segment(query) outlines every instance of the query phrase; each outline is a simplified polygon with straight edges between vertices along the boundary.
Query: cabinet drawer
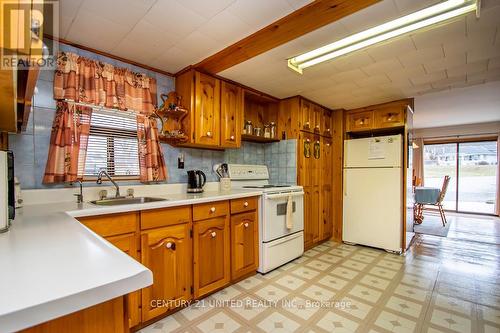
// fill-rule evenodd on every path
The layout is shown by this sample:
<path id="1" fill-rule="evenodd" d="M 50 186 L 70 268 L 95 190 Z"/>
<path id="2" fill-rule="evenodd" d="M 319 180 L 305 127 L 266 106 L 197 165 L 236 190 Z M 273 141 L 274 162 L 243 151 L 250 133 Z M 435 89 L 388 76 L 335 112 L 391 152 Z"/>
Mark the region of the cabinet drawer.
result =
<path id="1" fill-rule="evenodd" d="M 146 210 L 141 212 L 141 230 L 171 225 L 186 223 L 191 221 L 191 206 L 182 206 L 180 207 L 175 207 L 163 209 Z"/>
<path id="2" fill-rule="evenodd" d="M 380 109 L 375 111 L 374 116 L 375 119 L 374 124 L 375 128 L 384 128 L 397 127 L 404 126 L 405 121 L 404 116 L 404 111 L 401 109 L 387 108 L 389 109 Z"/>
<path id="3" fill-rule="evenodd" d="M 193 220 L 195 221 L 207 219 L 215 217 L 223 216 L 228 215 L 229 211 L 229 206 L 228 201 L 223 201 L 219 202 L 214 202 L 202 204 L 194 205 L 193 208 Z"/>
<path id="4" fill-rule="evenodd" d="M 352 113 L 348 114 L 347 123 L 347 131 L 358 131 L 369 130 L 374 127 L 374 116 L 373 111 L 367 111 L 365 112 L 360 112 Z"/>
<path id="5" fill-rule="evenodd" d="M 235 199 L 231 200 L 230 204 L 231 206 L 231 214 L 255 210 L 258 208 L 258 198 L 256 197 L 251 197 L 249 198 L 245 198 Z"/>
<path id="6" fill-rule="evenodd" d="M 78 218 L 79 221 L 87 227 L 99 235 L 105 237 L 129 233 L 133 233 L 136 231 L 138 218 L 138 213 L 134 212 L 134 213 L 117 214 L 113 214 Z"/>

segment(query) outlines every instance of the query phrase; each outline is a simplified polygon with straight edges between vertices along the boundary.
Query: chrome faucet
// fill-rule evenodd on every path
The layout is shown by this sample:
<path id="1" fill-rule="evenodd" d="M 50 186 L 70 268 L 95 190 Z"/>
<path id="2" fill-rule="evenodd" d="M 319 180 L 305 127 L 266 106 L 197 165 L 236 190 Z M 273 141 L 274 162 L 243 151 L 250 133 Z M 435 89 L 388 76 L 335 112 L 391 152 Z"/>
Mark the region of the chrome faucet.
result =
<path id="1" fill-rule="evenodd" d="M 106 170 L 101 170 L 98 175 L 97 182 L 97 184 L 102 184 L 102 176 L 105 175 L 113 184 L 115 186 L 116 190 L 115 198 L 120 198 L 120 192 L 118 184 L 115 182 L 107 172 Z"/>
<path id="2" fill-rule="evenodd" d="M 78 194 L 74 194 L 74 196 L 76 196 L 78 204 L 83 203 L 83 185 L 82 180 L 78 180 L 79 186 L 79 192 Z"/>

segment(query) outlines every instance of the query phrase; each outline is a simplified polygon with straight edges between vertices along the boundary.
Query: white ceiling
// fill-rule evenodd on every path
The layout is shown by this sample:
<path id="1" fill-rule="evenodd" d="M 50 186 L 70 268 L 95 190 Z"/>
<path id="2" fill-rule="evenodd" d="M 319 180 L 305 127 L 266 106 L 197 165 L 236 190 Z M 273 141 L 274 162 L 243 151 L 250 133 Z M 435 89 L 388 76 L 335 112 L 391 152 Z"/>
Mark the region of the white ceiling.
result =
<path id="1" fill-rule="evenodd" d="M 310 0 L 65 0 L 60 2 L 60 37 L 73 42 L 173 73 L 187 66 L 198 62 L 307 4 Z"/>
<path id="2" fill-rule="evenodd" d="M 414 128 L 427 128 L 468 124 L 475 123 L 482 123 L 500 121 L 500 81 L 485 83 L 484 84 L 427 94 L 415 97 L 415 105 Z"/>
<path id="3" fill-rule="evenodd" d="M 484 0 L 479 21 L 473 13 L 446 24 L 365 49 L 340 58 L 305 69 L 303 75 L 298 74 L 287 68 L 286 59 L 306 51 L 319 47 L 357 32 L 441 1 L 435 0 L 383 0 L 383 1 L 345 18 L 224 71 L 220 75 L 281 98 L 299 94 L 332 108 L 344 108 L 348 109 L 441 91 L 500 80 L 500 0 Z"/>

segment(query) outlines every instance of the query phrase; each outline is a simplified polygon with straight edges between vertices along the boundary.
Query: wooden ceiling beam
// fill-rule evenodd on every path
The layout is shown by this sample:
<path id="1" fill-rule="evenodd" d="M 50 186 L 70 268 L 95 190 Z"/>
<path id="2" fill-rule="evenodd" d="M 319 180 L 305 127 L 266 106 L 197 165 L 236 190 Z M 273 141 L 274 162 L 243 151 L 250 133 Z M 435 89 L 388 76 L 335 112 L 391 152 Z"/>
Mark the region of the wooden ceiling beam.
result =
<path id="1" fill-rule="evenodd" d="M 381 0 L 316 0 L 245 38 L 192 66 L 197 69 L 208 73 L 215 74 L 245 61 L 306 34 L 365 8 L 380 1 Z"/>

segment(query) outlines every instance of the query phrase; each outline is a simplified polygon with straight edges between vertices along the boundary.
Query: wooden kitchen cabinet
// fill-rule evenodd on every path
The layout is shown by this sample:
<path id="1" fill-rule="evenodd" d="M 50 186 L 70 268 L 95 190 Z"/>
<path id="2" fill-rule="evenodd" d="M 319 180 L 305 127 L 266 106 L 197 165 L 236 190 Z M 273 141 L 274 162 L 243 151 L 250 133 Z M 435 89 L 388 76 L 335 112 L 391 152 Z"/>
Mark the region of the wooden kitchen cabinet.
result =
<path id="1" fill-rule="evenodd" d="M 141 232 L 141 258 L 142 264 L 149 268 L 153 274 L 153 284 L 149 287 L 142 289 L 142 320 L 146 321 L 156 317 L 166 312 L 171 309 L 181 305 L 181 301 L 191 299 L 192 273 L 192 254 L 191 250 L 192 246 L 190 235 L 191 227 L 190 223 L 176 225 L 149 230 Z M 159 305 L 157 301 L 163 302 Z"/>
<path id="2" fill-rule="evenodd" d="M 139 253 L 139 240 L 137 231 L 138 223 L 138 213 L 133 212 L 131 213 L 124 213 L 83 217 L 78 218 L 79 221 L 94 232 L 103 237 L 112 244 L 136 260 L 140 262 Z M 125 296 L 128 310 L 128 326 L 133 327 L 139 324 L 141 319 L 141 291 L 136 291 Z"/>
<path id="3" fill-rule="evenodd" d="M 379 109 L 374 111 L 374 128 L 383 128 L 400 127 L 404 126 L 405 122 L 405 116 L 403 108 L 385 108 Z"/>
<path id="4" fill-rule="evenodd" d="M 195 121 L 195 135 L 194 139 L 196 143 L 201 145 L 216 146 L 220 145 L 220 80 L 208 75 L 196 71 L 195 76 L 195 107 L 194 111 Z"/>
<path id="5" fill-rule="evenodd" d="M 373 111 L 364 111 L 360 112 L 352 112 L 347 115 L 346 126 L 346 130 L 349 132 L 361 131 L 365 131 L 370 130 L 374 128 L 374 116 Z"/>
<path id="6" fill-rule="evenodd" d="M 221 117 L 220 129 L 221 137 L 221 147 L 228 148 L 239 148 L 241 145 L 241 133 L 243 126 L 243 116 L 244 98 L 243 89 L 239 86 L 222 81 L 221 84 L 221 105 L 220 109 Z"/>
<path id="7" fill-rule="evenodd" d="M 301 130 L 309 131 L 313 130 L 315 125 L 314 112 L 314 104 L 309 101 L 304 99 L 300 99 L 300 124 L 299 126 Z"/>
<path id="8" fill-rule="evenodd" d="M 225 286 L 230 282 L 230 277 L 231 273 L 230 268 L 230 243 L 229 220 L 229 215 L 222 216 L 194 222 L 193 231 L 194 288 L 194 298 L 200 298 Z"/>
<path id="9" fill-rule="evenodd" d="M 320 171 L 321 177 L 320 212 L 319 236 L 320 240 L 327 240 L 332 236 L 333 232 L 333 174 L 331 164 L 333 160 L 333 139 L 324 137 L 326 138 L 322 138 L 321 147 L 322 154 Z"/>
<path id="10" fill-rule="evenodd" d="M 257 211 L 236 214 L 231 216 L 231 278 L 233 281 L 245 276 L 257 270 L 259 262 L 258 245 L 258 222 Z"/>
<path id="11" fill-rule="evenodd" d="M 108 237 L 104 238 L 118 248 L 130 256 L 138 261 L 140 261 L 138 250 L 138 236 L 134 233 Z M 125 299 L 127 304 L 128 314 L 128 323 L 129 327 L 133 327 L 137 325 L 141 322 L 141 290 L 127 294 Z"/>
<path id="12" fill-rule="evenodd" d="M 365 132 L 385 130 L 396 128 L 403 128 L 406 123 L 406 116 L 408 107 L 413 108 L 413 99 L 404 99 L 396 101 L 375 105 L 347 111 L 346 114 L 346 127 L 345 131 L 348 133 L 355 132 Z"/>
<path id="13" fill-rule="evenodd" d="M 333 129 L 332 116 L 332 111 L 325 109 L 322 110 L 321 125 L 321 133 L 323 136 L 330 137 L 332 136 Z"/>

